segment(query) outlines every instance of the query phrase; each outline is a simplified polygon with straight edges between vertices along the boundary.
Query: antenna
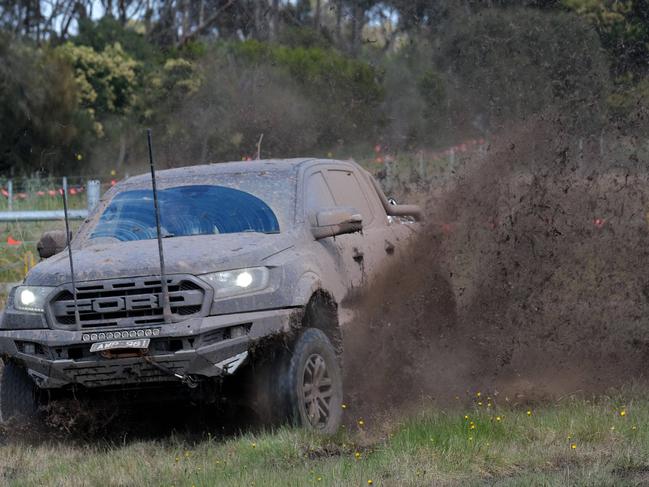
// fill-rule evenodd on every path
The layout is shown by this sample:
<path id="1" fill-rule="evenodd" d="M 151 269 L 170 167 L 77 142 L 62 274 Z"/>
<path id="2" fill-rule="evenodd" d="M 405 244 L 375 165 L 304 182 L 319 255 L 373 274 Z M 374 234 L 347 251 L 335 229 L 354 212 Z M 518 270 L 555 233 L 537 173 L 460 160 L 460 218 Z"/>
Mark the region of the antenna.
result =
<path id="1" fill-rule="evenodd" d="M 72 291 L 74 303 L 74 309 L 76 329 L 81 331 L 81 323 L 77 301 L 77 292 L 74 269 L 71 241 L 70 236 L 71 236 L 69 224 L 67 193 L 67 179 L 63 178 L 62 184 L 63 186 L 62 191 L 64 210 L 64 215 L 66 231 L 66 241 L 68 252 L 69 262 L 71 275 Z"/>
<path id="2" fill-rule="evenodd" d="M 171 312 L 168 287 L 166 276 L 161 231 L 160 214 L 157 193 L 155 170 L 153 155 L 151 132 L 150 127 L 147 132 L 148 151 L 149 155 L 152 184 L 152 188 L 154 204 L 156 223 L 157 238 L 160 264 L 160 276 L 162 289 L 163 305 L 163 315 L 166 323 L 171 323 Z"/>

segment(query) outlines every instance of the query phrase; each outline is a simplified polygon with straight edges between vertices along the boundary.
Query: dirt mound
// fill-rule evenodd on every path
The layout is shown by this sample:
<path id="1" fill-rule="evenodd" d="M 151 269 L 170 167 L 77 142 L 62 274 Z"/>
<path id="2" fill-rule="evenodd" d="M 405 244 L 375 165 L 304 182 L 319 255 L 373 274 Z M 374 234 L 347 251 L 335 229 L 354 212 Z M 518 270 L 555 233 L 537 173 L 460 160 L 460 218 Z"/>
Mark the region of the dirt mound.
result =
<path id="1" fill-rule="evenodd" d="M 486 155 L 469 159 L 445 188 L 436 188 L 428 206 L 430 218 L 407 252 L 367 289 L 356 311 L 357 324 L 346 332 L 347 386 L 353 401 L 366 405 L 400 405 L 415 398 L 428 397 L 447 399 L 475 390 L 504 391 L 527 399 L 577 391 L 600 391 L 632 379 L 642 379 L 649 360 L 649 345 L 645 325 L 649 311 L 649 172 L 639 164 L 638 147 L 634 138 L 619 133 L 619 146 L 605 150 L 592 139 L 580 139 L 564 130 L 559 121 L 541 120 L 524 126 L 493 144 Z"/>

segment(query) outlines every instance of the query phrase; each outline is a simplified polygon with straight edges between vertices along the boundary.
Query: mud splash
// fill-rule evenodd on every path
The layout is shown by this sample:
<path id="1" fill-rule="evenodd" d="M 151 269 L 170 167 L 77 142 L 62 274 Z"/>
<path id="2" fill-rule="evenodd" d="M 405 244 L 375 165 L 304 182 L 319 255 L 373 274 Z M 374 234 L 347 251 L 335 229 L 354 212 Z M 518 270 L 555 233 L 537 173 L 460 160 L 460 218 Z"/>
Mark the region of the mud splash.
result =
<path id="1" fill-rule="evenodd" d="M 356 311 L 356 326 L 346 331 L 345 344 L 348 399 L 364 409 L 400 407 L 424 398 L 446 402 L 476 390 L 500 391 L 527 401 L 573 392 L 599 392 L 631 380 L 643 381 L 649 360 L 649 340 L 646 333 L 649 307 L 649 172 L 640 164 L 642 148 L 633 137 L 618 134 L 616 147 L 604 151 L 596 142 L 569 134 L 557 120 L 536 120 L 493 143 L 487 155 L 467 160 L 455 177 L 441 188 L 428 188 L 428 221 L 407 252 L 367 289 Z"/>

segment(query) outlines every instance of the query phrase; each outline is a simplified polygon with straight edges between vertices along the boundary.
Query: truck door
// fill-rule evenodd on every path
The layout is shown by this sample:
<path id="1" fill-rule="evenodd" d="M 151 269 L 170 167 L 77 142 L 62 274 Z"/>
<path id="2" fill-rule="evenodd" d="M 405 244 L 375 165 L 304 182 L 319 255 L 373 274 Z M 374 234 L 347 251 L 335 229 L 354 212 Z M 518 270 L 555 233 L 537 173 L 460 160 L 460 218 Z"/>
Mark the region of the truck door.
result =
<path id="1" fill-rule="evenodd" d="M 360 273 L 360 281 L 356 280 L 355 285 L 361 285 L 368 281 L 393 254 L 394 246 L 394 235 L 388 224 L 387 216 L 377 196 L 362 175 L 351 167 L 347 168 L 341 165 L 326 167 L 326 178 L 337 206 L 353 207 L 359 211 L 363 218 L 363 229 L 362 233 L 343 235 L 336 238 L 346 237 L 344 251 L 349 265 L 355 266 Z"/>
<path id="2" fill-rule="evenodd" d="M 356 234 L 345 234 L 321 239 L 317 242 L 326 252 L 336 267 L 336 271 L 347 291 L 354 287 L 360 286 L 363 278 L 361 267 L 354 261 L 353 248 L 361 246 L 361 240 Z M 334 199 L 332 192 L 325 178 L 326 167 L 318 166 L 318 168 L 307 174 L 305 178 L 305 203 L 306 217 L 313 225 L 315 221 L 315 214 L 323 209 L 339 206 Z"/>

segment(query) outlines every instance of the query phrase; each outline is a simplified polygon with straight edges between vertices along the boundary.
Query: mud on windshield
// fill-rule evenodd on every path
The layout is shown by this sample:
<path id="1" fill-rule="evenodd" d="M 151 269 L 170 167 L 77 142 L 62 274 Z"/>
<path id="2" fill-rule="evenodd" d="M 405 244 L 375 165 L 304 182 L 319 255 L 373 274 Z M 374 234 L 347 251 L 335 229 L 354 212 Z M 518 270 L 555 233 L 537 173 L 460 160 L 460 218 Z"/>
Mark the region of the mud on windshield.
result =
<path id="1" fill-rule="evenodd" d="M 252 189 L 257 195 L 242 189 L 216 184 L 187 184 L 168 187 L 158 190 L 158 202 L 160 210 L 161 233 L 163 238 L 252 232 L 270 234 L 278 233 L 287 226 L 292 217 L 289 205 L 284 205 L 274 200 L 272 193 L 260 194 Z M 121 241 L 143 240 L 156 238 L 156 224 L 152 190 L 148 188 L 136 188 L 117 193 L 107 204 L 96 222 L 87 232 L 88 238 L 92 240 L 107 239 Z"/>

